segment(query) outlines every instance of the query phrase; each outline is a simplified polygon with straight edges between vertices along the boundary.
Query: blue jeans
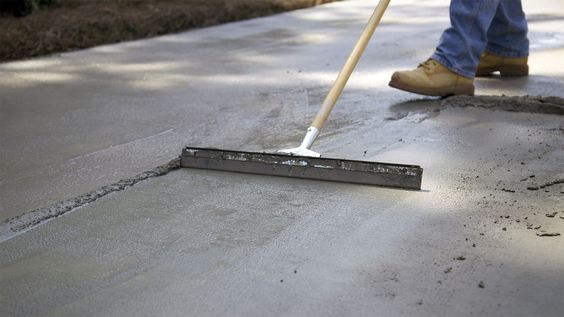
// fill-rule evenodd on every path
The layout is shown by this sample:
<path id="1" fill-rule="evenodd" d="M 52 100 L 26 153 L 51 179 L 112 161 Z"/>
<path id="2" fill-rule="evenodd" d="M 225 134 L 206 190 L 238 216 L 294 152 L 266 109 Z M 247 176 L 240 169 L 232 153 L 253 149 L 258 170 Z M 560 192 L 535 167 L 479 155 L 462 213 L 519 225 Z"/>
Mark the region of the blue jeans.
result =
<path id="1" fill-rule="evenodd" d="M 524 57 L 529 55 L 529 42 L 527 36 L 528 27 L 520 0 L 451 0 L 450 13 L 451 27 L 444 31 L 435 52 L 431 57 L 444 66 L 462 76 L 473 78 L 475 74 L 482 53 L 486 50 L 497 55 L 508 57 Z"/>

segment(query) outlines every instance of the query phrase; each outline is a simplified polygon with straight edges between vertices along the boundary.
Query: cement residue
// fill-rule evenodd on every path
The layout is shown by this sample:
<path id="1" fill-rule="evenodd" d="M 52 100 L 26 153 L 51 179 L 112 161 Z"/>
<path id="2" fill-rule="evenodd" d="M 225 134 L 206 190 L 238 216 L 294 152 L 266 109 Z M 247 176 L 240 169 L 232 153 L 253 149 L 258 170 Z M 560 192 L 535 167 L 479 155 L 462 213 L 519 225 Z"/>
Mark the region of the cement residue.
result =
<path id="1" fill-rule="evenodd" d="M 454 96 L 441 100 L 440 104 L 441 108 L 454 107 L 472 107 L 514 112 L 537 113 L 547 114 L 564 115 L 564 99 L 557 97 L 525 96 L 512 97 L 502 96 Z"/>
<path id="2" fill-rule="evenodd" d="M 555 237 L 560 236 L 560 233 L 552 232 L 540 232 L 536 234 L 537 236 L 542 237 Z"/>
<path id="3" fill-rule="evenodd" d="M 390 110 L 394 112 L 394 116 L 386 118 L 386 120 L 400 120 L 409 117 L 416 117 L 416 122 L 421 122 L 437 115 L 443 110 L 450 108 L 480 108 L 495 111 L 501 111 L 531 113 L 558 115 L 564 115 L 564 99 L 559 97 L 523 96 L 512 97 L 504 96 L 454 96 L 439 100 L 433 99 L 426 99 L 412 100 L 392 106 Z"/>
<path id="4" fill-rule="evenodd" d="M 546 188 L 554 185 L 563 184 L 564 182 L 564 178 L 560 179 L 559 179 L 552 181 L 551 181 L 538 185 L 539 184 L 534 184 L 527 186 L 527 189 L 530 190 L 537 190 Z"/>
<path id="5" fill-rule="evenodd" d="M 0 225 L 0 242 L 6 241 L 18 234 L 42 223 L 93 202 L 102 197 L 114 192 L 118 192 L 130 187 L 144 180 L 164 175 L 173 170 L 180 168 L 180 158 L 175 158 L 174 160 L 150 170 L 137 175 L 131 178 L 123 179 L 117 182 L 97 189 L 79 196 L 56 203 L 50 206 L 36 209 L 15 217 L 8 219 Z"/>

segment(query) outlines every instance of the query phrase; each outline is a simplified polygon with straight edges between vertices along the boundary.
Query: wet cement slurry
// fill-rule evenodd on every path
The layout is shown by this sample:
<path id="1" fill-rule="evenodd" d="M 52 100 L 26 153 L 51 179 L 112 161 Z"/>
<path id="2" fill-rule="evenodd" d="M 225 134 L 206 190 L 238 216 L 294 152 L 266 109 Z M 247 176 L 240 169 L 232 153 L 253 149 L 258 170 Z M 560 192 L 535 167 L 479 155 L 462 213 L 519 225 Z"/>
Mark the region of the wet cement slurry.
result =
<path id="1" fill-rule="evenodd" d="M 422 165 L 425 170 L 422 192 L 415 192 L 354 185 L 182 169 L 116 191 L 0 244 L 0 316 L 12 316 L 359 315 L 414 316 L 562 316 L 561 295 L 564 291 L 564 189 L 558 181 L 564 178 L 564 129 L 560 112 L 561 99 L 458 98 L 439 100 L 397 92 L 385 87 L 393 69 L 411 67 L 427 57 L 448 20 L 446 4 L 438 1 L 395 1 L 314 149 L 331 157 Z M 286 148 L 298 143 L 328 88 L 372 8 L 364 1 L 346 1 L 307 10 L 201 30 L 28 61 L 0 65 L 2 217 L 7 218 L 73 198 L 154 168 L 176 157 L 185 145 L 256 151 Z M 478 95 L 538 95 L 563 97 L 562 30 L 561 1 L 525 1 L 531 22 L 531 76 L 527 78 L 487 78 L 476 81 Z"/>

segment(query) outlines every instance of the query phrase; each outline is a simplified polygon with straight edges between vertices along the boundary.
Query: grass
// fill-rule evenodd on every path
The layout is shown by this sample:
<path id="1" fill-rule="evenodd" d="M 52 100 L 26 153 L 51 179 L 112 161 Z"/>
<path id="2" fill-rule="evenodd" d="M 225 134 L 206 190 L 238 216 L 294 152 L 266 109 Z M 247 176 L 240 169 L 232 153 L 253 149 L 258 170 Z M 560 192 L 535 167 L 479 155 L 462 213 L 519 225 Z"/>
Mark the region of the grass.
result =
<path id="1" fill-rule="evenodd" d="M 269 15 L 281 12 L 308 7 L 337 0 L 55 0 L 52 5 L 37 7 L 31 15 L 21 18 L 15 18 L 5 12 L 0 15 L 0 61 L 8 61 L 86 48 L 99 45 L 150 37 L 234 21 Z"/>

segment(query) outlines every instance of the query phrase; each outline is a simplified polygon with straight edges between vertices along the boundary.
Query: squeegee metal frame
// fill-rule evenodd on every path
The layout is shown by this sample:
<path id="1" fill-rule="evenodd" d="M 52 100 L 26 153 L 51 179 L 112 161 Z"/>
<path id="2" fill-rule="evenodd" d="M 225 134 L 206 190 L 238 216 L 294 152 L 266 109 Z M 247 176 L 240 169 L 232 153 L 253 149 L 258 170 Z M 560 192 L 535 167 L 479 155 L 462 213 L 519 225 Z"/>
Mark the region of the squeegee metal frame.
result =
<path id="1" fill-rule="evenodd" d="M 407 189 L 420 190 L 423 170 L 420 166 L 330 158 L 295 156 L 283 154 L 223 150 L 219 149 L 187 147 L 182 150 L 181 161 L 181 167 L 224 171 L 296 178 L 362 184 Z"/>

